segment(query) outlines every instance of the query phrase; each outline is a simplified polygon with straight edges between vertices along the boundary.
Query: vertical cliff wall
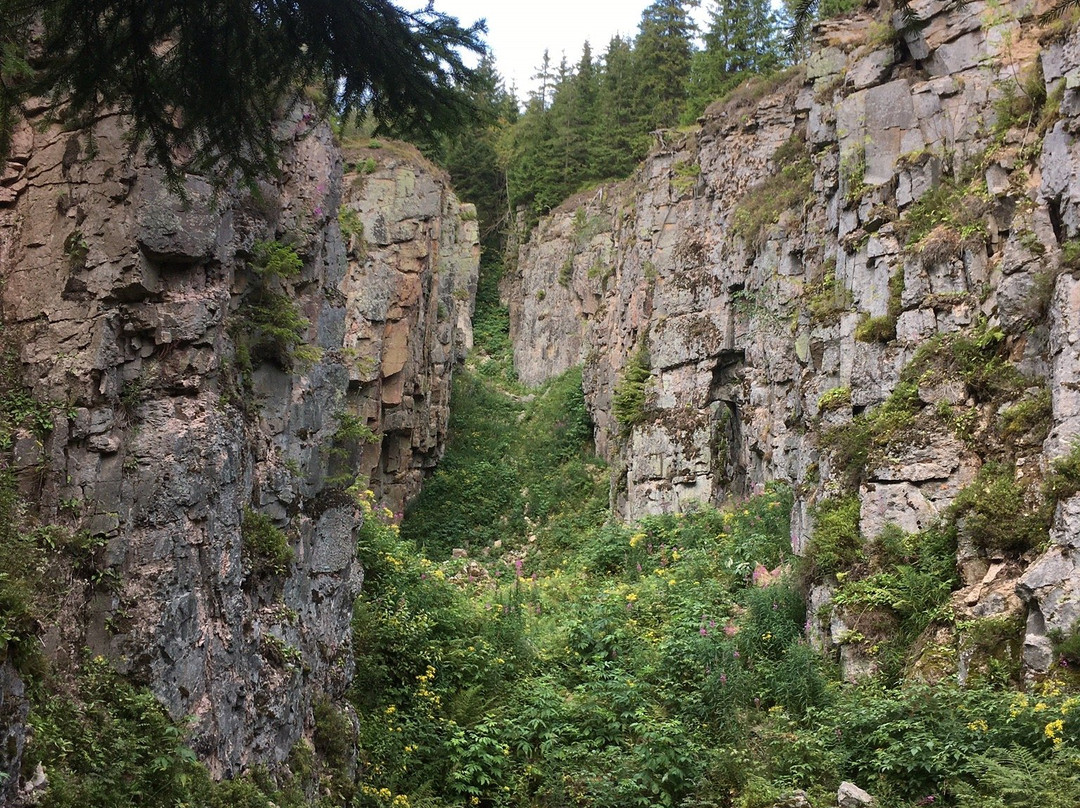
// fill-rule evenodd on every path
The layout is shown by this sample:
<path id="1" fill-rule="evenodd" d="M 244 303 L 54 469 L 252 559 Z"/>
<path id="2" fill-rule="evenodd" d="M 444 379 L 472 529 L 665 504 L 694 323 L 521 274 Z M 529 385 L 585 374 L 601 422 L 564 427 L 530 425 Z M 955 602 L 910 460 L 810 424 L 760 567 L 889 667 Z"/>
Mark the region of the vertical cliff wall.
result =
<path id="1" fill-rule="evenodd" d="M 941 2 L 912 2 L 927 26 L 901 35 L 898 21 L 861 15 L 825 24 L 806 64 L 770 82 L 754 82 L 708 110 L 694 131 L 663 133 L 634 178 L 570 200 L 539 224 L 504 281 L 519 374 L 531 384 L 583 362 L 587 398 L 596 423 L 598 448 L 615 466 L 612 500 L 627 518 L 742 496 L 773 479 L 796 487 L 793 546 L 801 554 L 814 532 L 813 505 L 856 493 L 860 536 L 869 541 L 891 524 L 911 533 L 931 526 L 972 482 L 1007 467 L 1009 490 L 1035 501 L 1051 462 L 1067 454 L 1080 432 L 1075 386 L 1080 285 L 1075 276 L 1080 207 L 1077 189 L 1080 39 L 1071 25 L 1038 26 L 1031 4 L 974 2 L 949 12 Z M 956 602 L 962 614 L 1027 619 L 1025 658 L 1030 670 L 1044 671 L 1051 662 L 1047 630 L 1072 630 L 1080 575 L 1069 559 L 1080 531 L 1078 499 L 1058 503 L 1046 552 L 974 544 L 961 528 L 959 563 L 966 587 Z M 649 371 L 636 412 L 625 412 L 634 394 L 630 366 L 647 356 Z M 833 642 L 850 627 L 838 615 L 821 626 L 819 640 Z M 1045 414 L 1039 429 L 1018 417 L 1020 412 Z M 827 583 L 813 593 L 815 608 L 829 599 Z"/>
<path id="2" fill-rule="evenodd" d="M 250 764 L 280 762 L 309 726 L 313 698 L 343 693 L 352 670 L 350 611 L 364 574 L 355 561 L 355 530 L 363 517 L 353 490 L 374 489 L 376 502 L 398 510 L 439 455 L 446 427 L 451 372 L 471 342 L 471 313 L 479 252 L 474 209 L 457 201 L 443 176 L 409 147 L 377 142 L 342 152 L 325 126 L 298 110 L 278 126 L 285 160 L 281 177 L 246 190 L 216 192 L 198 177 L 187 177 L 181 196 L 166 189 L 161 171 L 130 150 L 123 118 L 105 116 L 87 129 L 67 131 L 36 116 L 19 127 L 0 185 L 0 282 L 5 401 L 33 402 L 31 408 L 9 409 L 1 463 L 18 481 L 26 529 L 52 524 L 59 545 L 83 547 L 79 562 L 57 563 L 51 611 L 38 617 L 46 654 L 64 671 L 88 652 L 107 656 L 136 681 L 150 686 L 176 719 L 193 715 L 193 747 L 217 774 L 231 774 Z M 22 694 L 16 677 L 0 699 L 4 712 L 17 715 Z"/>

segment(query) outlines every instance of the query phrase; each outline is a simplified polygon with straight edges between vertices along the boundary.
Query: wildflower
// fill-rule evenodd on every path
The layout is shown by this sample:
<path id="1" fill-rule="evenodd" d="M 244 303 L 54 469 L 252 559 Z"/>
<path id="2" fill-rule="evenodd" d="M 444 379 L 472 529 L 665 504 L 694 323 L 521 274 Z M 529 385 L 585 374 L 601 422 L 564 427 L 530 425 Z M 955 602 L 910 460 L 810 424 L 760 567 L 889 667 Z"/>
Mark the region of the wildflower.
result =
<path id="1" fill-rule="evenodd" d="M 727 683 L 727 677 L 725 673 L 721 673 L 719 680 L 722 686 L 723 685 Z"/>
<path id="2" fill-rule="evenodd" d="M 1063 740 L 1060 736 L 1064 729 L 1064 721 L 1059 719 L 1048 723 L 1044 726 L 1044 735 L 1056 745 L 1061 744 Z"/>
<path id="3" fill-rule="evenodd" d="M 735 650 L 733 653 L 733 658 L 735 659 L 739 659 L 740 655 L 739 651 Z"/>
<path id="4" fill-rule="evenodd" d="M 708 632 L 706 628 L 705 627 L 701 627 L 699 631 L 700 635 L 703 636 L 708 636 Z"/>
<path id="5" fill-rule="evenodd" d="M 970 730 L 980 732 L 985 732 L 989 729 L 986 721 L 982 719 L 977 719 L 967 724 L 967 728 Z"/>
<path id="6" fill-rule="evenodd" d="M 638 596 L 633 592 L 631 592 L 626 595 L 626 600 L 631 603 L 637 600 Z"/>

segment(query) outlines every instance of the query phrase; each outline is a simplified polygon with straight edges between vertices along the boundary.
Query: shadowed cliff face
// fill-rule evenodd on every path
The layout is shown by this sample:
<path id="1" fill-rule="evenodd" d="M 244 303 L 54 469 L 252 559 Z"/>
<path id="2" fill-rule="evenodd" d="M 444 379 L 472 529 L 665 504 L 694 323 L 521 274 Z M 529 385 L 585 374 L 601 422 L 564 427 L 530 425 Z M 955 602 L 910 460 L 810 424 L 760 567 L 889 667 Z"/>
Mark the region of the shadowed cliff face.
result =
<path id="1" fill-rule="evenodd" d="M 67 568 L 58 580 L 43 634 L 48 655 L 63 669 L 89 649 L 152 688 L 175 718 L 194 716 L 193 746 L 215 773 L 231 774 L 247 764 L 280 762 L 309 725 L 312 699 L 319 694 L 340 695 L 352 675 L 351 608 L 364 574 L 355 561 L 354 532 L 363 516 L 349 486 L 398 511 L 439 456 L 446 427 L 451 372 L 471 343 L 471 314 L 479 253 L 474 210 L 459 203 L 440 174 L 408 146 L 339 150 L 326 127 L 298 111 L 278 126 L 285 158 L 282 176 L 250 190 L 215 193 L 200 178 L 188 178 L 182 198 L 164 188 L 161 172 L 127 149 L 123 119 L 106 116 L 87 130 L 68 132 L 30 120 L 20 128 L 0 188 L 0 290 L 7 388 L 27 393 L 46 417 L 42 424 L 22 423 L 1 463 L 14 471 L 27 506 L 27 527 L 53 523 L 91 546 L 90 569 Z M 5 677 L 4 712 L 22 698 L 17 677 Z"/>
<path id="2" fill-rule="evenodd" d="M 933 526 L 964 489 L 1005 467 L 1009 489 L 1031 504 L 1053 460 L 1067 454 L 1080 432 L 1079 355 L 1074 344 L 1080 317 L 1080 283 L 1073 276 L 1080 225 L 1075 77 L 1080 73 L 1080 38 L 1074 31 L 1038 28 L 1026 6 L 972 3 L 950 13 L 936 1 L 912 4 L 929 25 L 905 39 L 889 24 L 863 15 L 824 25 L 807 64 L 770 83 L 752 84 L 710 108 L 692 132 L 665 133 L 634 178 L 572 198 L 539 224 L 504 281 L 519 374 L 533 385 L 581 362 L 599 449 L 615 466 L 611 501 L 628 518 L 744 496 L 773 478 L 796 485 L 792 546 L 801 555 L 814 534 L 815 504 L 847 494 L 858 495 L 858 533 L 868 542 L 892 524 L 909 533 Z M 1048 549 L 1003 547 L 963 526 L 981 505 L 960 513 L 958 562 L 965 586 L 955 599 L 959 614 L 1027 619 L 1024 660 L 1032 673 L 1052 664 L 1047 630 L 1069 631 L 1079 614 L 1072 598 L 1080 573 L 1069 559 L 1079 530 L 1077 498 L 1066 498 L 1054 511 Z M 650 369 L 635 418 L 618 418 L 630 368 L 644 345 Z M 851 676 L 874 665 L 847 644 L 841 650 Z M 847 628 L 836 612 L 832 627 L 825 618 L 817 639 L 832 644 Z M 828 577 L 813 595 L 816 605 L 828 602 Z M 1038 411 L 1043 422 L 1020 423 L 1018 413 Z"/>

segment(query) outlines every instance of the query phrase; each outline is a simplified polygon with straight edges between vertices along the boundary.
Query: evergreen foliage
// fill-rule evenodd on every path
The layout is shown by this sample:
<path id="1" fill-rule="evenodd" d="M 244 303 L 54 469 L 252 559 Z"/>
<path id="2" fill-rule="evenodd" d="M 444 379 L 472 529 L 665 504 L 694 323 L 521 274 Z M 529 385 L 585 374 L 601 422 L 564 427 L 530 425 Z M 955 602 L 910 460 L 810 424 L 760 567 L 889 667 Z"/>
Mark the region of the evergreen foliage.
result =
<path id="1" fill-rule="evenodd" d="M 248 3 L 237 0 L 180 0 L 150 3 L 121 0 L 3 0 L 0 4 L 0 111 L 0 132 L 8 133 L 12 106 L 31 93 L 51 95 L 66 102 L 65 114 L 78 121 L 115 106 L 131 117 L 133 142 L 145 142 L 154 157 L 176 181 L 184 168 L 217 173 L 223 168 L 237 170 L 252 179 L 276 168 L 278 147 L 271 124 L 280 108 L 311 87 L 323 112 L 368 115 L 381 126 L 415 131 L 447 128 L 460 122 L 470 110 L 461 89 L 472 76 L 462 59 L 462 51 L 481 52 L 482 23 L 467 27 L 431 8 L 407 13 L 387 0 L 349 0 L 341 2 Z M 28 55 L 32 39 L 41 49 L 32 61 Z"/>
<path id="2" fill-rule="evenodd" d="M 577 63 L 553 65 L 547 51 L 535 77 L 540 83 L 517 123 L 506 128 L 499 155 L 505 168 L 509 207 L 526 209 L 526 227 L 570 195 L 597 182 L 627 177 L 650 148 L 654 131 L 693 122 L 708 104 L 753 75 L 772 72 L 784 62 L 777 40 L 778 20 L 764 0 L 717 0 L 710 5 L 710 25 L 704 36 L 704 49 L 695 48 L 696 29 L 688 10 L 697 4 L 683 0 L 656 0 L 644 10 L 635 39 L 612 38 L 599 60 L 587 42 Z"/>

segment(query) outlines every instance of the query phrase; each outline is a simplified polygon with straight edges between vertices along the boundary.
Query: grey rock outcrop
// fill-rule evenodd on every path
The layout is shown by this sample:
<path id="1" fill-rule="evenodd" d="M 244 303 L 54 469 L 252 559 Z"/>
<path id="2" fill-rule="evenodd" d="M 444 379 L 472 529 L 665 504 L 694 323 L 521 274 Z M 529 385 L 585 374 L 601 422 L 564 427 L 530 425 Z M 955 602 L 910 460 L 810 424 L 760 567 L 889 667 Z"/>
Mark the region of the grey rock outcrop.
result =
<path id="1" fill-rule="evenodd" d="M 802 553 L 813 531 L 812 503 L 837 494 L 841 475 L 822 436 L 888 400 L 922 345 L 949 335 L 1001 328 L 1011 360 L 1032 382 L 1052 390 L 1052 428 L 1045 444 L 1016 442 L 1017 480 L 1035 492 L 1049 460 L 1066 453 L 1080 433 L 1080 399 L 1076 398 L 1080 288 L 1070 271 L 1059 273 L 1064 245 L 1080 236 L 1077 76 L 1080 72 L 1080 34 L 1047 37 L 1030 22 L 1037 9 L 1016 2 L 993 11 L 979 2 L 952 10 L 929 0 L 912 5 L 930 24 L 900 44 L 882 23 L 865 14 L 822 26 L 815 54 L 777 86 L 735 96 L 708 109 L 693 132 L 666 133 L 633 178 L 570 200 L 541 222 L 503 282 L 519 376 L 535 384 L 580 361 L 598 449 L 615 468 L 611 502 L 627 518 L 749 495 L 773 479 L 796 487 L 793 548 Z M 927 372 L 915 385 L 924 414 L 869 461 L 859 489 L 861 534 L 871 540 L 890 524 L 912 532 L 931 526 L 974 479 L 986 458 L 971 439 L 971 430 L 986 430 L 1010 402 L 980 405 L 957 378 Z M 1080 529 L 1067 502 L 1059 508 L 1051 551 L 1029 568 L 1018 593 L 1054 628 L 1071 629 L 1071 596 L 1080 575 L 1065 545 Z M 964 548 L 965 591 L 956 602 L 976 616 L 1008 616 L 1025 607 L 1010 592 L 1030 558 L 983 584 L 994 559 Z M 1058 118 L 1045 131 L 994 124 L 1019 76 L 1041 69 Z M 651 364 L 644 417 L 625 434 L 611 402 L 629 360 L 643 343 Z M 950 203 L 965 208 L 965 227 L 925 228 L 915 249 L 911 220 L 932 215 L 934 192 L 974 187 L 979 194 Z M 967 412 L 969 432 L 941 414 Z M 835 643 L 826 629 L 818 641 Z"/>
<path id="2" fill-rule="evenodd" d="M 60 666 L 76 666 L 86 647 L 152 689 L 175 719 L 192 716 L 192 746 L 216 775 L 231 775 L 254 763 L 279 764 L 311 725 L 312 699 L 342 694 L 352 675 L 351 608 L 364 576 L 354 552 L 361 511 L 344 489 L 355 481 L 396 512 L 443 450 L 452 368 L 471 342 L 471 316 L 479 253 L 474 210 L 457 202 L 444 177 L 409 147 L 341 151 L 327 127 L 298 109 L 278 125 L 284 160 L 282 176 L 249 191 L 216 191 L 198 177 L 187 177 L 182 198 L 168 191 L 161 172 L 128 146 L 123 118 L 105 115 L 85 131 L 68 132 L 34 119 L 19 125 L 0 193 L 0 306 L 5 350 L 14 355 L 18 383 L 53 412 L 50 431 L 18 433 L 9 462 L 35 518 L 93 538 L 95 574 L 72 575 L 43 635 L 47 653 Z M 244 543 L 248 512 L 267 516 L 289 545 L 293 559 L 282 569 L 266 568 Z M 252 268 L 262 241 L 289 244 L 302 261 L 298 272 L 267 281 Z M 9 676 L 1 687 L 5 711 L 21 697 Z M 285 338 L 258 336 L 264 322 L 293 329 Z"/>

